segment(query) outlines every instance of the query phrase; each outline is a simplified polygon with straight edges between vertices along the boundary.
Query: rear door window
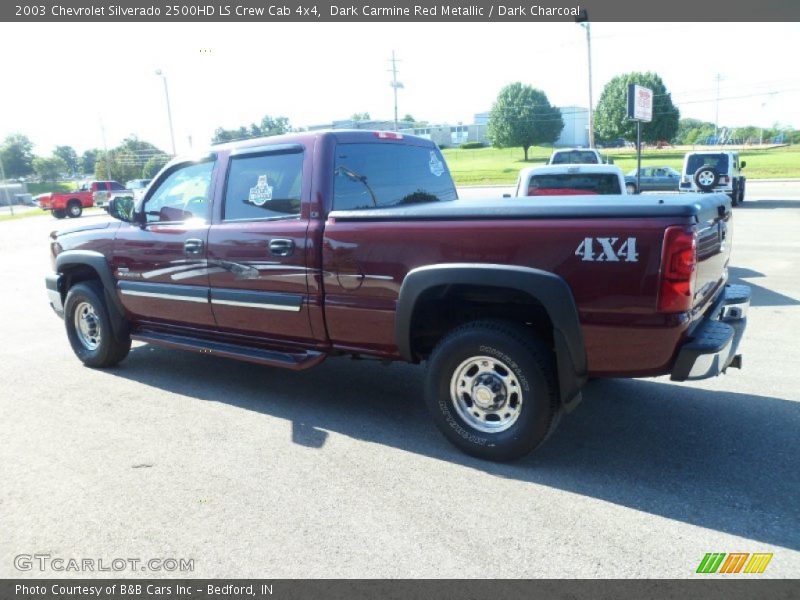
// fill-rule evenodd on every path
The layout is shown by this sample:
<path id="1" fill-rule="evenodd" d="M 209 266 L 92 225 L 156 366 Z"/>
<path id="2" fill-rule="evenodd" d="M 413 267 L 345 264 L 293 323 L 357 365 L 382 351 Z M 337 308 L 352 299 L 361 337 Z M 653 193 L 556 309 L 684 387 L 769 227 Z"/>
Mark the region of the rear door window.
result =
<path id="1" fill-rule="evenodd" d="M 336 148 L 334 171 L 334 210 L 355 210 L 454 200 L 458 197 L 451 176 L 438 148 L 397 143 L 357 143 L 353 144 L 339 144 Z"/>
<path id="2" fill-rule="evenodd" d="M 687 166 L 686 170 L 689 175 L 693 174 L 702 167 L 707 165 L 711 166 L 719 173 L 727 173 L 728 169 L 728 156 L 725 154 L 719 153 L 721 154 L 696 154 L 688 156 Z"/>
<path id="3" fill-rule="evenodd" d="M 566 174 L 549 174 L 535 175 L 530 178 L 527 192 L 527 196 L 572 195 L 598 195 L 621 194 L 621 190 L 618 176 L 613 174 L 593 173 L 568 173 Z"/>
<path id="4" fill-rule="evenodd" d="M 223 221 L 235 221 L 284 218 L 291 218 L 299 216 L 301 208 L 302 174 L 304 155 L 301 147 L 293 151 L 231 157 L 223 209 Z"/>

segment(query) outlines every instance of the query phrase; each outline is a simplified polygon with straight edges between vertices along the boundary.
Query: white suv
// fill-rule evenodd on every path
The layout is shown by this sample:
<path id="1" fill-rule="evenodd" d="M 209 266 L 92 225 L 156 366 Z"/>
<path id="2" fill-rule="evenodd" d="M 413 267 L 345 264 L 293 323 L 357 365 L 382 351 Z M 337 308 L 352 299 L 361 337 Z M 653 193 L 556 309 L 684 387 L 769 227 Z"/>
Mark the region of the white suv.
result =
<path id="1" fill-rule="evenodd" d="M 679 192 L 710 193 L 726 193 L 731 199 L 733 205 L 741 204 L 744 200 L 745 188 L 745 178 L 740 172 L 746 165 L 745 161 L 740 162 L 738 153 L 734 151 L 698 151 L 690 152 L 685 155 L 679 188 Z"/>

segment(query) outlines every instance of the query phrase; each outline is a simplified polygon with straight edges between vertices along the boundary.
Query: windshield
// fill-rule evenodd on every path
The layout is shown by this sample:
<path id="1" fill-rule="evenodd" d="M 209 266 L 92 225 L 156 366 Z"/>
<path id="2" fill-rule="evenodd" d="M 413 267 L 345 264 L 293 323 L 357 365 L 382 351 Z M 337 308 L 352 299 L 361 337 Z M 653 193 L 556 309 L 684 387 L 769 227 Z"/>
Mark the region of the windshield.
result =
<path id="1" fill-rule="evenodd" d="M 334 210 L 355 210 L 409 204 L 456 200 L 457 196 L 452 179 L 438 148 L 397 143 L 359 143 L 355 144 L 339 144 L 336 149 L 334 169 Z"/>
<path id="2" fill-rule="evenodd" d="M 618 175 L 603 173 L 581 173 L 579 174 L 551 174 L 535 175 L 530 178 L 527 192 L 527 196 L 560 195 L 598 195 L 621 194 Z"/>
<path id="3" fill-rule="evenodd" d="M 707 165 L 711 166 L 719 173 L 727 173 L 728 169 L 728 155 L 721 153 L 693 154 L 688 157 L 686 169 L 687 174 L 692 174 L 702 167 Z"/>
<path id="4" fill-rule="evenodd" d="M 551 164 L 598 164 L 597 156 L 594 152 L 588 151 L 575 150 L 571 151 L 558 152 L 552 157 Z"/>

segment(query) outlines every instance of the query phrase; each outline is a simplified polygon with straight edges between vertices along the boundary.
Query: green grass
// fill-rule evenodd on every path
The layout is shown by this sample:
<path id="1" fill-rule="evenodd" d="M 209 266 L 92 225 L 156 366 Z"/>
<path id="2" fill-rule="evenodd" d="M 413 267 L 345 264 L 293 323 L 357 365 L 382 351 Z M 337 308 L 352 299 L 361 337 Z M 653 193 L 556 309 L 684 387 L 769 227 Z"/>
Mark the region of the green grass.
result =
<path id="1" fill-rule="evenodd" d="M 443 153 L 457 185 L 513 184 L 520 170 L 525 167 L 544 164 L 552 152 L 552 147 L 531 147 L 529 151 L 529 160 L 525 163 L 522 148 L 510 148 L 506 149 L 486 148 L 468 150 L 454 149 L 444 149 Z M 800 178 L 800 145 L 765 149 L 749 149 L 740 151 L 740 157 L 748 163 L 744 171 L 748 179 L 791 178 Z M 645 149 L 642 156 L 642 166 L 670 166 L 681 171 L 684 155 L 689 149 L 668 148 L 664 149 Z M 636 167 L 636 153 L 633 148 L 600 150 L 602 154 L 607 154 L 626 173 Z"/>
<path id="2" fill-rule="evenodd" d="M 0 215 L 0 222 L 20 219 L 32 217 L 41 216 L 48 214 L 47 212 L 39 209 L 32 210 L 28 210 L 24 212 L 19 212 L 17 207 L 15 207 L 15 212 L 12 216 L 8 211 L 8 207 L 6 205 Z"/>
<path id="3" fill-rule="evenodd" d="M 78 186 L 73 182 L 46 182 L 44 183 L 27 183 L 28 194 L 29 193 L 35 196 L 42 193 L 59 192 L 68 192 L 73 190 Z"/>

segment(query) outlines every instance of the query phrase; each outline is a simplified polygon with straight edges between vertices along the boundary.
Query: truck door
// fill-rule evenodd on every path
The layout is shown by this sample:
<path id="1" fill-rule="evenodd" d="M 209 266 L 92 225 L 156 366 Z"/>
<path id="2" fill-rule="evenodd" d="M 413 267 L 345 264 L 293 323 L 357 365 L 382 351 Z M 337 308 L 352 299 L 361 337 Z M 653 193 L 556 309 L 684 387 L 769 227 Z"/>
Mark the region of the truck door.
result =
<path id="1" fill-rule="evenodd" d="M 303 197 L 310 193 L 303 174 L 310 176 L 311 158 L 301 144 L 277 144 L 234 151 L 229 158 L 225 185 L 209 236 L 208 254 L 212 309 L 219 328 L 234 333 L 239 332 L 279 341 L 310 342 L 313 338 L 309 315 L 309 279 L 314 264 L 313 249 L 308 241 L 309 216 L 303 213 Z"/>
<path id="2" fill-rule="evenodd" d="M 209 301 L 209 286 L 207 256 L 207 242 L 210 218 L 211 194 L 215 163 L 212 159 L 199 162 L 179 164 L 163 175 L 143 204 L 146 220 L 145 226 L 123 224 L 118 231 L 114 248 L 113 267 L 122 304 L 130 311 L 144 320 L 168 321 L 172 324 L 211 326 L 215 324 Z"/>

